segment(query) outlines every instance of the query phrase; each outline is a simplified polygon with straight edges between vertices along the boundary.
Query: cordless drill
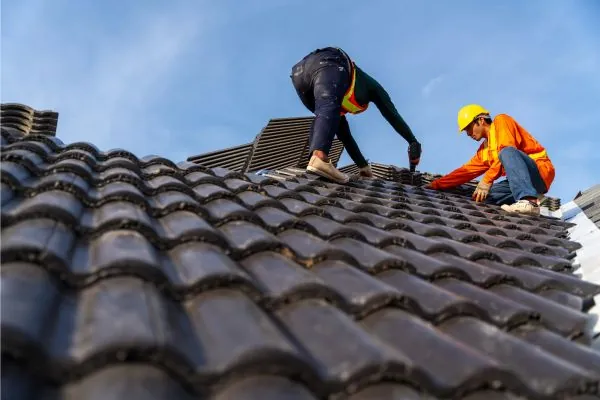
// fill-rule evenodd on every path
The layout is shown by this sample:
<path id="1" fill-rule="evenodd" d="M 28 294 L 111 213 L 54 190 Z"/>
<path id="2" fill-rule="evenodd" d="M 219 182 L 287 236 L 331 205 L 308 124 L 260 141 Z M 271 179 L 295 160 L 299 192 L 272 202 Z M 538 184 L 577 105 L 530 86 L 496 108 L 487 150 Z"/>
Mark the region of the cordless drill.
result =
<path id="1" fill-rule="evenodd" d="M 415 142 L 410 143 L 408 149 L 408 155 L 410 168 L 410 172 L 413 173 L 415 172 L 416 168 L 420 161 L 421 151 L 421 145 L 419 142 L 415 141 Z"/>

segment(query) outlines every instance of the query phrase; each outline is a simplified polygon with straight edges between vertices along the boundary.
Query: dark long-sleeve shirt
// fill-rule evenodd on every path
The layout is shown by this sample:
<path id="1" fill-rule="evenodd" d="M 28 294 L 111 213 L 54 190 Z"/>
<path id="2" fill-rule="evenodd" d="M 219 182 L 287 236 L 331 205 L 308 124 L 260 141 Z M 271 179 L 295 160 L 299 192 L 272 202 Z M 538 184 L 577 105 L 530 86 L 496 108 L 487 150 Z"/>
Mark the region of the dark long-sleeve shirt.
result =
<path id="1" fill-rule="evenodd" d="M 385 89 L 373 78 L 357 66 L 356 69 L 355 98 L 359 104 L 366 104 L 370 102 L 374 103 L 377 107 L 382 115 L 395 130 L 399 134 L 409 143 L 417 141 L 411 129 L 398 112 Z"/>

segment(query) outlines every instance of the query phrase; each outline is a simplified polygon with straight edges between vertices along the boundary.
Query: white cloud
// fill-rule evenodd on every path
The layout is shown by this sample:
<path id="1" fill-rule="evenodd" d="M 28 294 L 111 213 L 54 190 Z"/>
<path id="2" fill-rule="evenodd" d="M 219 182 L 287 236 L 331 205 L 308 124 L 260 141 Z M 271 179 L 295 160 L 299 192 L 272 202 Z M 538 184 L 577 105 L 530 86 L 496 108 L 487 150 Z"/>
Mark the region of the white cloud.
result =
<path id="1" fill-rule="evenodd" d="M 426 85 L 422 88 L 421 93 L 423 97 L 429 97 L 431 93 L 432 93 L 436 86 L 440 85 L 444 79 L 444 75 L 438 75 L 438 76 L 434 78 L 429 80 Z"/>

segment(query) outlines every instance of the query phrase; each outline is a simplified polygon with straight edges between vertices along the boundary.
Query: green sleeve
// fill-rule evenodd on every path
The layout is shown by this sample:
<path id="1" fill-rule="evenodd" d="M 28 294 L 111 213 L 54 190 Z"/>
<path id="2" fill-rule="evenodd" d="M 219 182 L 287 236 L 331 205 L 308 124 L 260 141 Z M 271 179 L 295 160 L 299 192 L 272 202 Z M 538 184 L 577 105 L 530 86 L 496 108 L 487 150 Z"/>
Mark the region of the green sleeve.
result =
<path id="1" fill-rule="evenodd" d="M 382 115 L 395 130 L 399 134 L 409 143 L 417 141 L 411 129 L 398 112 L 393 103 L 389 95 L 381 85 L 374 79 L 363 71 L 357 68 L 357 80 L 359 79 L 363 80 L 364 84 L 363 86 L 367 93 L 369 101 L 373 102 L 377 107 Z"/>

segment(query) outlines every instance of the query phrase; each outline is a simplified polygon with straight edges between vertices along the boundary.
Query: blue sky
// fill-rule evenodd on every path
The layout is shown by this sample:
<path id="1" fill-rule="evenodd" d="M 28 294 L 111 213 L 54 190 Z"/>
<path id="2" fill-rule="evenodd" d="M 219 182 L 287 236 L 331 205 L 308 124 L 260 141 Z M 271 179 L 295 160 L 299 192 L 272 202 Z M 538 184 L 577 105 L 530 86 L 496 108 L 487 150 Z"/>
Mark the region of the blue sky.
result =
<path id="1" fill-rule="evenodd" d="M 345 1 L 229 0 L 205 1 L 23 0 L 2 3 L 1 102 L 21 102 L 39 108 L 60 111 L 58 135 L 64 142 L 89 141 L 103 150 L 122 147 L 138 155 L 157 154 L 179 161 L 193 155 L 251 141 L 270 118 L 310 115 L 298 99 L 289 78 L 291 66 L 314 48 L 332 45 L 344 48 L 363 69 L 381 82 L 423 146 L 422 171 L 446 173 L 465 162 L 476 151 L 477 143 L 456 133 L 456 112 L 463 104 L 477 102 L 496 113 L 509 113 L 546 146 L 558 172 L 549 195 L 570 199 L 579 191 L 599 182 L 600 36 L 600 3 L 596 0 L 463 1 Z M 406 167 L 406 142 L 388 125 L 375 106 L 362 115 L 349 117 L 352 130 L 367 159 Z M 345 153 L 341 165 L 351 162 Z"/>

